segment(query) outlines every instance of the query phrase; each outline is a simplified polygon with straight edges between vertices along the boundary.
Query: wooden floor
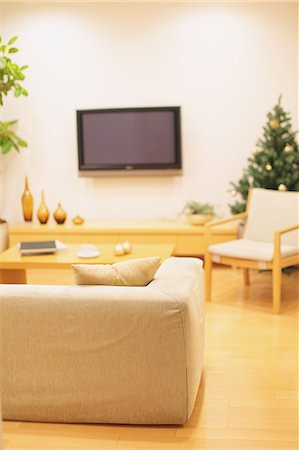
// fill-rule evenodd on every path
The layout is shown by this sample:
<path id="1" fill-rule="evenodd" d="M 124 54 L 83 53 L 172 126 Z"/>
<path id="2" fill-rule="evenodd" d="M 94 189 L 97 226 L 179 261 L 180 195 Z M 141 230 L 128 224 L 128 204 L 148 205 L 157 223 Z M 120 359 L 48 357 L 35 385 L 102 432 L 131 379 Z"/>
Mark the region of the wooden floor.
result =
<path id="1" fill-rule="evenodd" d="M 298 303 L 299 271 L 283 276 L 282 315 L 273 315 L 271 311 L 271 276 L 269 272 L 253 273 L 251 277 L 252 284 L 248 287 L 243 288 L 242 273 L 237 270 L 217 269 L 214 277 L 213 302 L 206 306 L 206 355 L 204 372 L 194 412 L 188 424 L 183 427 L 164 427 L 44 424 L 34 423 L 4 422 L 4 449 L 74 450 L 111 449 L 139 450 L 176 449 L 184 450 L 191 449 L 243 450 L 248 449 L 265 450 L 289 450 L 298 449 Z M 60 280 L 54 274 L 53 279 L 64 282 L 60 272 Z M 36 276 L 29 281 L 38 282 L 38 274 Z"/>

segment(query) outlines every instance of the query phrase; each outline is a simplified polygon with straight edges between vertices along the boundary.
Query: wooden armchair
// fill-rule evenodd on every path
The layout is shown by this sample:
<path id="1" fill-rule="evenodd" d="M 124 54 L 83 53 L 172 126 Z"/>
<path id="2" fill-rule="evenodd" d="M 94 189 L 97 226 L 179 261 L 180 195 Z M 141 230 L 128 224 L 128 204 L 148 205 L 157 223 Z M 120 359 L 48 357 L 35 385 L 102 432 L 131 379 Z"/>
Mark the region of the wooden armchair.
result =
<path id="1" fill-rule="evenodd" d="M 255 188 L 250 191 L 247 203 L 246 212 L 239 214 L 227 219 L 223 219 L 206 225 L 205 230 L 207 243 L 211 242 L 212 228 L 225 223 L 241 219 L 245 220 L 244 236 L 240 239 L 213 245 L 207 245 L 205 255 L 205 293 L 207 301 L 211 301 L 212 262 L 216 262 L 221 264 L 244 268 L 244 283 L 249 285 L 249 269 L 272 269 L 273 297 L 273 313 L 279 313 L 281 306 L 281 272 L 283 268 L 293 265 L 299 264 L 299 237 L 298 226 L 299 192 L 283 192 L 272 190 Z"/>

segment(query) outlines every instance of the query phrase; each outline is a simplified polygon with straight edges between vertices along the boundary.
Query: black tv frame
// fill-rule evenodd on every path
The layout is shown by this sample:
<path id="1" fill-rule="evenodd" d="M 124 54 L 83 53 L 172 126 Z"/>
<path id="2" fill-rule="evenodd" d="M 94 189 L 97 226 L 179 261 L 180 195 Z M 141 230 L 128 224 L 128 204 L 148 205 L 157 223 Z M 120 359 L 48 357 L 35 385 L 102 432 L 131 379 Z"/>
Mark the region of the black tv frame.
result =
<path id="1" fill-rule="evenodd" d="M 92 109 L 76 110 L 77 122 L 78 161 L 79 176 L 89 176 L 121 174 L 163 175 L 180 175 L 182 172 L 182 160 L 181 137 L 181 123 L 180 114 L 181 110 L 180 106 L 165 106 L 161 107 L 138 107 L 116 108 Z M 175 162 L 171 164 L 166 164 L 162 163 L 156 164 L 130 164 L 126 165 L 112 164 L 94 164 L 90 165 L 84 163 L 83 144 L 83 135 L 82 118 L 85 113 L 94 114 L 99 113 L 128 112 L 146 112 L 148 111 L 169 111 L 174 113 L 175 147 Z"/>

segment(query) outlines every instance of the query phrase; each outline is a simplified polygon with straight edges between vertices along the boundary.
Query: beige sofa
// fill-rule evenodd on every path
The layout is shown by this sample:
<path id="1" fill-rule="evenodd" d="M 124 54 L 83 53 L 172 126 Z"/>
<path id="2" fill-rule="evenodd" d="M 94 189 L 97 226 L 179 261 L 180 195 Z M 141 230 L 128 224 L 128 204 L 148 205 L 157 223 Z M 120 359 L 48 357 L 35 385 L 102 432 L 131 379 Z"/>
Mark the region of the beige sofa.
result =
<path id="1" fill-rule="evenodd" d="M 193 409 L 199 386 L 203 364 L 204 342 L 204 311 L 202 277 L 202 263 L 199 259 L 171 257 L 161 265 L 153 281 L 147 287 L 0 285 L 2 349 L 2 410 L 4 419 L 37 421 L 142 424 L 183 424 L 188 421 Z"/>

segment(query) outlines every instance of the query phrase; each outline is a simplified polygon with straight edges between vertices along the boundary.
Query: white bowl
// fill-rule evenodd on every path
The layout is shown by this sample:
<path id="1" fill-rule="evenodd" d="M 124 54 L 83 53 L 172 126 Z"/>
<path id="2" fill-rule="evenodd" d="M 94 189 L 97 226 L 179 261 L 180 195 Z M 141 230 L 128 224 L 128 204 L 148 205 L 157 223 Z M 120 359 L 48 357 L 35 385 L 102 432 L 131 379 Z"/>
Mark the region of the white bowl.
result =
<path id="1" fill-rule="evenodd" d="M 99 250 L 95 249 L 96 250 L 82 250 L 77 253 L 77 256 L 80 258 L 94 258 L 100 255 L 100 254 Z"/>
<path id="2" fill-rule="evenodd" d="M 186 216 L 189 223 L 193 225 L 202 225 L 206 223 L 207 222 L 212 220 L 213 216 L 212 214 L 207 215 L 199 214 L 191 214 Z"/>

